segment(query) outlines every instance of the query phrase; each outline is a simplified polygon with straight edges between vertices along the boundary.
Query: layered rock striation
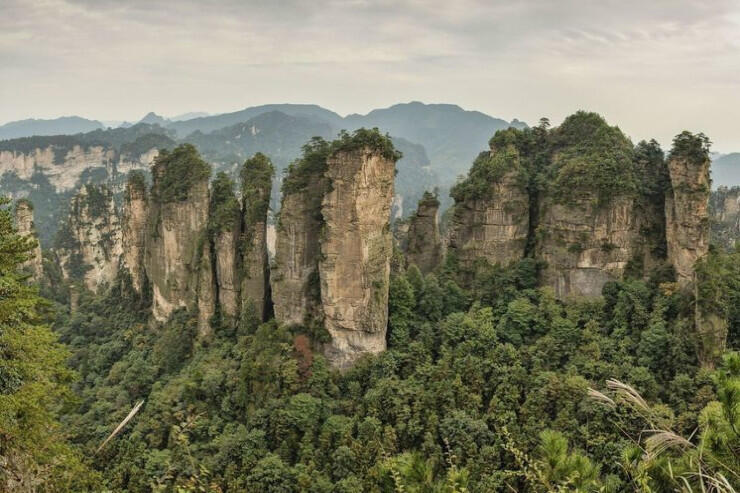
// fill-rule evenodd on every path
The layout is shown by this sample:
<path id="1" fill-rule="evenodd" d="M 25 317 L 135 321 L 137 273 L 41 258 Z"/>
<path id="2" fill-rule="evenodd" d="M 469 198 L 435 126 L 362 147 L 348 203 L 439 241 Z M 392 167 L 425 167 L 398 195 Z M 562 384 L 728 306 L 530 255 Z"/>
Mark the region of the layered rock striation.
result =
<path id="1" fill-rule="evenodd" d="M 110 286 L 117 277 L 122 251 L 121 227 L 119 215 L 114 203 L 112 191 L 104 185 L 85 185 L 70 203 L 70 213 L 67 222 L 59 232 L 56 251 L 64 279 L 80 281 L 88 291 L 97 293 Z"/>
<path id="2" fill-rule="evenodd" d="M 380 352 L 385 349 L 392 236 L 389 223 L 393 196 L 393 180 L 398 156 L 387 138 L 375 131 L 359 130 L 352 135 L 342 134 L 340 139 L 330 144 L 316 139 L 304 149 L 304 157 L 292 166 L 283 186 L 283 199 L 277 231 L 276 251 L 272 274 L 272 285 L 275 316 L 280 324 L 321 325 L 329 333 L 330 339 L 324 346 L 325 354 L 334 367 L 345 368 L 364 354 Z"/>
<path id="3" fill-rule="evenodd" d="M 43 263 L 41 247 L 40 247 L 34 225 L 33 206 L 28 200 L 22 199 L 16 202 L 14 213 L 14 217 L 15 225 L 19 234 L 36 243 L 35 244 L 29 255 L 29 259 L 21 265 L 21 269 L 29 274 L 32 282 L 39 283 L 43 275 Z"/>
<path id="4" fill-rule="evenodd" d="M 567 118 L 560 127 L 548 129 L 546 124 L 532 129 L 499 131 L 491 140 L 491 149 L 476 160 L 466 180 L 452 189 L 455 206 L 450 235 L 449 251 L 458 266 L 463 283 L 470 282 L 478 262 L 503 265 L 530 257 L 542 262 L 541 283 L 552 287 L 558 297 L 573 295 L 598 296 L 607 282 L 628 276 L 641 277 L 665 261 L 674 266 L 680 284 L 685 285 L 692 275 L 694 263 L 706 253 L 708 246 L 708 155 L 701 150 L 702 143 L 689 145 L 685 142 L 702 138 L 688 133 L 678 136 L 667 162 L 656 142 L 641 142 L 635 147 L 618 128 L 610 126 L 597 114 L 580 112 Z"/>
<path id="5" fill-rule="evenodd" d="M 703 136 L 695 136 L 685 131 L 674 139 L 674 146 L 668 158 L 667 163 L 671 185 L 666 194 L 665 204 L 667 251 L 669 260 L 674 267 L 679 284 L 686 287 L 694 277 L 694 265 L 696 261 L 707 254 L 709 247 L 709 234 L 710 230 L 708 209 L 710 193 L 710 160 L 708 152 L 708 143 Z"/>
<path id="6" fill-rule="evenodd" d="M 321 284 L 321 303 L 325 319 L 325 326 L 332 338 L 324 352 L 335 367 L 348 367 L 362 354 L 382 352 L 385 348 L 388 311 L 388 297 L 392 240 L 389 221 L 393 196 L 393 182 L 396 159 L 372 148 L 364 146 L 354 149 L 336 151 L 328 158 L 326 174 L 330 184 L 329 189 L 322 202 L 324 225 L 319 271 Z"/>
<path id="7" fill-rule="evenodd" d="M 201 160 L 193 146 L 185 144 L 171 151 L 160 153 L 154 165 L 146 241 L 145 268 L 152 287 L 152 314 L 157 321 L 166 321 L 177 308 L 193 308 L 198 296 L 198 282 L 201 257 L 210 250 L 202 247 L 207 235 L 209 204 L 209 186 L 210 166 Z"/>
<path id="8" fill-rule="evenodd" d="M 456 186 L 451 193 L 455 201 L 448 249 L 448 253 L 454 256 L 463 272 L 469 277 L 473 273 L 475 261 L 482 258 L 489 263 L 505 265 L 521 259 L 525 254 L 530 224 L 530 203 L 525 172 L 519 151 L 514 143 L 492 139 L 490 151 L 482 153 L 473 164 L 467 180 Z"/>
<path id="9" fill-rule="evenodd" d="M 407 239 L 406 246 L 406 258 L 408 265 L 416 265 L 424 275 L 430 272 L 442 261 L 442 246 L 439 228 L 438 213 L 440 203 L 435 194 L 425 192 L 417 207 L 416 213 L 411 217 L 406 234 Z"/>

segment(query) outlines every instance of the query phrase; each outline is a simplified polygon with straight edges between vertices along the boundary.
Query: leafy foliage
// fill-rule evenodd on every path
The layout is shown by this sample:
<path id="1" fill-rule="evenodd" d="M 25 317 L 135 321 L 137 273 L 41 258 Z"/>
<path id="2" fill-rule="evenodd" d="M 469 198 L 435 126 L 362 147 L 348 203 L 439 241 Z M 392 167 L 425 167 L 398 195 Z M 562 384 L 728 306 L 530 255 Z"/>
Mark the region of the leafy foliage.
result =
<path id="1" fill-rule="evenodd" d="M 153 168 L 154 182 L 152 189 L 152 196 L 162 204 L 187 200 L 189 192 L 194 185 L 209 178 L 211 171 L 210 165 L 203 160 L 194 146 L 190 144 L 181 144 L 170 151 L 163 149 L 156 158 Z"/>

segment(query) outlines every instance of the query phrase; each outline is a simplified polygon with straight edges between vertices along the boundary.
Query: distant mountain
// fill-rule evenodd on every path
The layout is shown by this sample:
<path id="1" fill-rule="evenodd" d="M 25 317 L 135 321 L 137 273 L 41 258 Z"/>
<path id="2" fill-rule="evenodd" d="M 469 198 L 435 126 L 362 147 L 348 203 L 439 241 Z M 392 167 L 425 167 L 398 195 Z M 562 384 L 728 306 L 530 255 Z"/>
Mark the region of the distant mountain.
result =
<path id="1" fill-rule="evenodd" d="M 208 112 L 189 112 L 167 118 L 172 122 L 183 121 L 198 118 L 204 117 L 211 116 Z"/>
<path id="2" fill-rule="evenodd" d="M 731 154 L 720 155 L 713 159 L 711 170 L 713 183 L 713 189 L 723 185 L 729 187 L 736 186 L 740 186 L 740 153 L 729 153 Z"/>
<path id="3" fill-rule="evenodd" d="M 91 120 L 76 116 L 71 116 L 52 119 L 27 119 L 18 121 L 10 122 L 0 126 L 0 140 L 34 136 L 62 135 L 64 134 L 68 135 L 87 132 L 99 129 L 105 128 L 101 122 L 96 120 Z"/>
<path id="4" fill-rule="evenodd" d="M 251 107 L 235 112 L 197 118 L 171 123 L 168 127 L 174 130 L 179 137 L 185 137 L 195 131 L 206 133 L 239 123 L 245 122 L 261 114 L 276 111 L 292 116 L 310 118 L 325 122 L 335 128 L 341 127 L 342 117 L 331 111 L 317 105 L 301 104 L 270 104 L 259 106 Z"/>
<path id="5" fill-rule="evenodd" d="M 163 126 L 167 126 L 171 121 L 153 112 L 150 112 L 142 118 L 138 123 L 155 124 Z"/>
<path id="6" fill-rule="evenodd" d="M 375 127 L 394 136 L 401 137 L 424 146 L 431 161 L 431 167 L 438 175 L 443 185 L 450 185 L 460 174 L 465 174 L 478 153 L 488 147 L 487 143 L 496 131 L 511 126 L 522 128 L 527 126 L 517 120 L 509 122 L 475 111 L 467 111 L 456 105 L 446 104 L 425 104 L 420 102 L 402 103 L 383 109 L 376 109 L 365 115 L 349 115 L 344 119 L 348 128 Z"/>

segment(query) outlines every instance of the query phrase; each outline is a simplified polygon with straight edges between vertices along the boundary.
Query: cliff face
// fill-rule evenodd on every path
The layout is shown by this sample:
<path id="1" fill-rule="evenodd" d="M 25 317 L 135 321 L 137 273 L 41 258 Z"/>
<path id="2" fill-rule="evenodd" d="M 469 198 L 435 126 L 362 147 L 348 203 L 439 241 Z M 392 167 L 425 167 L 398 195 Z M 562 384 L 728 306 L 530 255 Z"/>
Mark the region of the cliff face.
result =
<path id="1" fill-rule="evenodd" d="M 322 227 L 322 219 L 316 205 L 316 197 L 322 198 L 326 180 L 320 175 L 312 177 L 305 189 L 289 193 L 283 196 L 278 225 L 276 229 L 276 250 L 271 272 L 271 286 L 276 321 L 283 324 L 303 324 L 309 315 L 314 316 L 320 309 L 318 295 L 318 260 L 320 253 L 319 239 Z"/>
<path id="2" fill-rule="evenodd" d="M 242 310 L 248 309 L 253 311 L 255 317 L 260 320 L 266 320 L 271 304 L 269 256 L 268 251 L 267 217 L 272 189 L 272 179 L 274 175 L 274 169 L 269 159 L 259 152 L 252 158 L 246 161 L 241 171 L 242 194 L 242 234 L 240 239 L 242 247 L 242 267 L 241 296 Z"/>
<path id="3" fill-rule="evenodd" d="M 680 285 L 684 286 L 690 283 L 694 274 L 693 268 L 696 261 L 708 253 L 709 243 L 709 224 L 708 207 L 710 191 L 709 157 L 701 155 L 690 155 L 675 146 L 667 162 L 671 185 L 666 195 L 665 207 L 666 223 L 666 233 L 668 257 L 676 272 L 677 279 Z"/>
<path id="4" fill-rule="evenodd" d="M 117 275 L 122 252 L 121 229 L 118 213 L 115 208 L 112 192 L 104 186 L 85 185 L 71 201 L 69 221 L 61 234 L 63 243 L 58 251 L 63 274 L 68 279 L 79 279 L 88 290 L 96 293 L 113 282 Z"/>
<path id="5" fill-rule="evenodd" d="M 322 306 L 325 317 L 325 326 L 332 338 L 326 350 L 327 356 L 334 366 L 347 367 L 364 353 L 376 353 L 384 350 L 388 311 L 388 295 L 392 238 L 389 225 L 390 212 L 393 196 L 394 160 L 368 148 L 337 152 L 328 158 L 326 174 L 330 181 L 330 191 L 323 197 L 322 212 L 325 223 L 319 266 Z"/>
<path id="6" fill-rule="evenodd" d="M 610 280 L 621 279 L 625 268 L 632 256 L 636 238 L 636 230 L 634 222 L 633 199 L 625 197 L 613 200 L 608 206 L 598 207 L 594 195 L 580 195 L 573 204 L 566 205 L 545 201 L 542 207 L 543 213 L 539 227 L 541 240 L 538 245 L 538 256 L 548 264 L 543 274 L 544 283 L 553 287 L 557 296 L 562 297 L 572 294 L 591 296 L 600 296 L 604 284 Z"/>
<path id="7" fill-rule="evenodd" d="M 237 262 L 238 241 L 240 236 L 238 227 L 233 227 L 232 229 L 219 232 L 215 235 L 214 244 L 216 275 L 218 290 L 218 301 L 222 314 L 228 317 L 235 318 L 239 316 L 240 296 L 240 283 Z"/>
<path id="8" fill-rule="evenodd" d="M 19 200 L 16 204 L 14 214 L 15 225 L 19 234 L 36 242 L 36 245 L 30 253 L 30 258 L 21 265 L 22 270 L 29 273 L 33 282 L 39 282 L 43 275 L 43 266 L 42 253 L 35 230 L 33 220 L 33 207 L 31 203 L 26 200 Z"/>
<path id="9" fill-rule="evenodd" d="M 144 269 L 145 245 L 147 229 L 148 200 L 147 185 L 142 174 L 132 174 L 129 179 L 125 189 L 122 216 L 122 244 L 123 256 L 122 261 L 124 266 L 128 271 L 131 277 L 132 286 L 137 294 L 142 294 L 146 280 L 146 274 Z"/>
<path id="10" fill-rule="evenodd" d="M 276 252 L 271 274 L 272 296 L 276 321 L 280 323 L 310 326 L 323 325 L 332 339 L 324 345 L 324 352 L 333 366 L 343 368 L 351 364 L 362 354 L 379 352 L 385 349 L 392 236 L 390 229 L 390 215 L 393 198 L 393 183 L 397 156 L 389 139 L 376 132 L 362 129 L 351 135 L 342 134 L 339 140 L 330 144 L 316 139 L 305 147 L 303 158 L 292 165 L 283 183 L 283 200 L 277 229 Z"/>
<path id="11" fill-rule="evenodd" d="M 165 321 L 175 309 L 183 307 L 192 308 L 197 297 L 200 251 L 207 237 L 209 202 L 208 180 L 210 172 L 208 165 L 200 159 L 192 146 L 185 145 L 177 148 L 170 153 L 160 154 L 153 169 L 153 181 L 148 220 L 145 268 L 152 287 L 153 315 L 157 321 Z"/>
<path id="12" fill-rule="evenodd" d="M 414 264 L 425 274 L 430 272 L 441 262 L 442 248 L 437 216 L 439 207 L 439 202 L 435 196 L 427 191 L 419 202 L 415 215 L 411 217 L 408 227 L 406 253 L 406 260 L 409 265 Z"/>
<path id="13" fill-rule="evenodd" d="M 110 147 L 96 146 L 85 147 L 75 144 L 71 149 L 60 151 L 51 146 L 35 149 L 25 152 L 4 150 L 0 152 L 0 176 L 6 173 L 12 173 L 22 180 L 30 180 L 34 173 L 41 173 L 46 177 L 58 193 L 74 189 L 79 183 L 80 179 L 84 173 L 94 169 L 105 169 L 108 176 L 112 176 L 116 173 L 124 173 L 136 169 L 148 169 L 152 164 L 158 152 L 155 147 L 140 154 L 120 154 Z"/>
<path id="14" fill-rule="evenodd" d="M 213 264 L 213 250 L 209 241 L 203 241 L 200 245 L 200 249 L 196 266 L 197 270 L 196 289 L 197 294 L 198 328 L 198 333 L 201 338 L 207 337 L 212 334 L 211 319 L 215 313 L 217 300 L 216 295 L 217 285 L 214 277 Z M 185 306 L 190 306 L 189 300 L 185 300 Z"/>
<path id="15" fill-rule="evenodd" d="M 468 198 L 456 204 L 452 221 L 448 251 L 456 256 L 462 269 L 466 271 L 472 271 L 475 260 L 481 258 L 486 260 L 491 264 L 499 263 L 505 265 L 524 257 L 529 227 L 529 198 L 525 187 L 519 182 L 517 169 L 505 173 L 501 178 L 490 184 L 487 194 L 480 198 Z"/>
<path id="16" fill-rule="evenodd" d="M 716 191 L 712 192 L 710 200 L 711 232 L 711 241 L 721 246 L 728 250 L 732 250 L 736 245 L 740 236 L 740 187 L 734 187 L 729 189 L 726 187 L 719 187 Z"/>

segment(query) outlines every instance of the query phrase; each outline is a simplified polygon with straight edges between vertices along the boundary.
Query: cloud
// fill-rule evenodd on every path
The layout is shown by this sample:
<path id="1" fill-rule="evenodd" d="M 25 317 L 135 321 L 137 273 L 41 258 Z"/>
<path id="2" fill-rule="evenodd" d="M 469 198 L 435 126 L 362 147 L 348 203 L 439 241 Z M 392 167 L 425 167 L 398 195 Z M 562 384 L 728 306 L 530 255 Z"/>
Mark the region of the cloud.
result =
<path id="1" fill-rule="evenodd" d="M 172 114 L 190 110 L 223 111 L 266 102 L 315 102 L 347 114 L 410 99 L 456 103 L 506 118 L 518 117 L 533 121 L 544 114 L 556 121 L 580 107 L 599 111 L 637 138 L 658 136 L 665 142 L 683 126 L 713 134 L 718 145 L 740 148 L 740 136 L 731 128 L 740 117 L 736 94 L 740 84 L 740 9 L 735 1 L 694 2 L 690 1 L 584 0 L 530 1 L 436 0 L 324 0 L 224 1 L 4 0 L 0 12 L 6 20 L 0 46 L 2 119 L 81 113 L 94 117 L 134 119 L 150 110 Z"/>

